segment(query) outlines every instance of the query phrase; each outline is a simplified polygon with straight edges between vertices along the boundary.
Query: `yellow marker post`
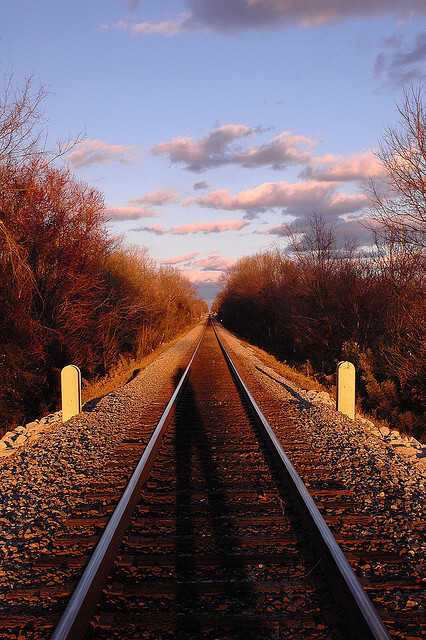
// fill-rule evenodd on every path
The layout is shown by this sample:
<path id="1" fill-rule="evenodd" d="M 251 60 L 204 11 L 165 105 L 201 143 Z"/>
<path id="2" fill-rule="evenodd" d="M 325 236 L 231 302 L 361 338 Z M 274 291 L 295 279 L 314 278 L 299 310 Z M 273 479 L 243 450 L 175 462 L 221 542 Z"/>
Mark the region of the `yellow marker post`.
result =
<path id="1" fill-rule="evenodd" d="M 79 368 L 74 365 L 68 365 L 61 370 L 61 385 L 62 407 L 62 421 L 63 423 L 81 411 L 81 373 Z"/>
<path id="2" fill-rule="evenodd" d="M 355 368 L 353 364 L 346 361 L 341 361 L 337 366 L 337 395 L 336 410 L 348 415 L 353 420 L 355 417 Z"/>

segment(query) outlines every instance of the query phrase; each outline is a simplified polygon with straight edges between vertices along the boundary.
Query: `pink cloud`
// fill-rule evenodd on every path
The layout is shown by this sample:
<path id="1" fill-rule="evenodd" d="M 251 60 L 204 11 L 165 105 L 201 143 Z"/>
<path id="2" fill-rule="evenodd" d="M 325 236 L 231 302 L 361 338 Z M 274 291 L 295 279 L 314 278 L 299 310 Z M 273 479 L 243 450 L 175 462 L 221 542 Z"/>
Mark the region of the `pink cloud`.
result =
<path id="1" fill-rule="evenodd" d="M 193 283 L 216 283 L 219 281 L 222 274 L 220 271 L 212 271 L 194 270 L 193 269 L 184 272 L 186 277 Z"/>
<path id="2" fill-rule="evenodd" d="M 312 155 L 312 149 L 318 142 L 305 136 L 292 134 L 288 131 L 284 131 L 268 142 L 243 149 L 239 143 L 241 138 L 252 137 L 263 130 L 259 126 L 255 128 L 231 124 L 213 130 L 206 136 L 195 139 L 191 137 L 178 137 L 167 143 L 159 143 L 153 147 L 152 154 L 167 154 L 172 164 L 183 164 L 186 170 L 201 171 L 225 165 L 232 164 L 247 168 L 256 168 L 268 166 L 275 170 L 281 170 L 288 166 L 305 165 L 299 176 L 304 180 L 327 182 L 346 182 L 363 180 L 383 174 L 383 167 L 371 150 L 351 156 L 347 158 L 330 154 L 318 157 Z M 203 187 L 207 187 L 206 182 L 199 182 Z"/>
<path id="3" fill-rule="evenodd" d="M 159 235 L 167 234 L 178 235 L 193 234 L 201 232 L 202 233 L 218 233 L 231 230 L 238 230 L 250 223 L 246 220 L 227 220 L 225 221 L 219 221 L 211 223 L 202 223 L 196 224 L 192 223 L 176 227 L 172 227 L 168 229 L 161 225 L 147 225 L 132 229 L 130 231 L 145 231 Z"/>
<path id="4" fill-rule="evenodd" d="M 322 181 L 337 181 L 346 182 L 363 180 L 382 175 L 384 172 L 382 164 L 377 159 L 371 150 L 366 152 L 357 154 L 345 159 L 339 156 L 328 155 L 321 158 L 312 158 L 312 164 L 305 169 L 300 175 L 306 179 L 312 179 Z"/>
<path id="5" fill-rule="evenodd" d="M 197 260 L 193 260 L 199 255 L 199 252 L 193 252 L 184 256 L 178 256 L 160 261 L 163 264 L 175 265 L 188 263 L 186 265 L 191 267 L 191 271 L 195 270 L 200 272 L 209 271 L 222 271 L 230 267 L 235 264 L 235 260 L 220 256 L 219 251 L 211 251 L 208 255 Z M 186 269 L 183 273 L 187 273 Z"/>
<path id="6" fill-rule="evenodd" d="M 133 199 L 131 202 L 137 204 L 141 205 L 160 206 L 166 205 L 176 201 L 180 199 L 179 195 L 175 193 L 173 188 L 166 189 L 161 189 L 154 192 L 149 193 L 144 196 Z"/>
<path id="7" fill-rule="evenodd" d="M 169 229 L 169 233 L 179 235 L 196 233 L 200 232 L 205 233 L 218 233 L 231 230 L 238 230 L 250 223 L 245 220 L 227 220 L 225 221 L 220 221 L 209 223 L 204 223 L 194 224 L 192 223 Z"/>
<path id="8" fill-rule="evenodd" d="M 192 267 L 202 268 L 203 271 L 222 271 L 234 265 L 235 264 L 235 260 L 228 258 L 223 257 L 216 255 L 209 255 L 208 257 L 197 260 L 192 263 Z"/>
<path id="9" fill-rule="evenodd" d="M 132 23 L 121 21 L 112 24 L 111 28 L 128 31 L 133 35 L 142 35 L 142 36 L 158 34 L 171 37 L 180 33 L 184 30 L 184 26 L 189 17 L 189 13 L 184 13 L 174 19 L 169 19 L 156 23 L 148 21 L 137 23 Z M 109 25 L 103 25 L 103 28 L 109 28 Z"/>
<path id="10" fill-rule="evenodd" d="M 239 192 L 236 196 L 232 196 L 227 189 L 223 190 L 216 190 L 207 195 L 186 199 L 183 203 L 185 207 L 194 204 L 208 208 L 230 210 L 241 210 L 268 207 L 283 207 L 303 205 L 309 205 L 313 203 L 323 202 L 326 198 L 332 194 L 337 185 L 334 181 L 327 183 L 318 181 L 302 182 L 293 184 L 282 181 L 280 182 L 267 182 L 250 189 Z"/>
<path id="11" fill-rule="evenodd" d="M 293 135 L 288 131 L 284 131 L 269 142 L 256 147 L 252 147 L 245 151 L 237 151 L 231 159 L 244 167 L 249 167 L 270 166 L 275 169 L 281 169 L 287 166 L 310 162 L 312 157 L 309 151 L 299 149 L 300 146 L 305 147 L 313 147 L 316 143 L 305 136 Z"/>
<path id="12" fill-rule="evenodd" d="M 68 161 L 73 168 L 78 168 L 88 166 L 94 164 L 102 164 L 109 161 L 119 162 L 121 164 L 129 164 L 134 162 L 139 152 L 138 147 L 134 145 L 129 146 L 119 145 L 112 145 L 100 140 L 87 139 L 76 146 L 75 150 L 68 154 Z"/>
<path id="13" fill-rule="evenodd" d="M 284 182 L 269 182 L 241 192 L 232 197 L 228 190 L 215 190 L 209 194 L 187 199 L 182 203 L 186 206 L 196 204 L 200 206 L 216 209 L 246 211 L 246 218 L 256 217 L 260 209 L 281 207 L 287 214 L 296 218 L 305 218 L 317 209 L 327 216 L 338 216 L 344 214 L 360 212 L 372 204 L 364 193 L 349 194 L 345 193 L 338 193 L 339 181 L 313 181 L 292 183 Z"/>
<path id="14" fill-rule="evenodd" d="M 356 213 L 364 208 L 371 206 L 371 201 L 364 193 L 352 194 L 339 193 L 332 196 L 329 201 L 327 209 L 330 214 L 339 215 L 352 213 Z"/>
<path id="15" fill-rule="evenodd" d="M 173 258 L 165 259 L 160 262 L 163 264 L 174 265 L 188 262 L 190 261 L 198 255 L 199 255 L 199 252 L 193 252 L 184 256 L 177 256 Z"/>
<path id="16" fill-rule="evenodd" d="M 244 138 L 252 136 L 260 131 L 260 127 L 248 127 L 244 125 L 228 124 L 213 130 L 207 135 L 196 140 L 192 137 L 177 137 L 169 142 L 161 142 L 155 145 L 151 150 L 154 155 L 167 154 L 171 163 L 181 163 L 185 164 L 187 169 L 194 171 L 199 171 L 209 168 L 222 165 L 230 162 L 231 153 L 228 146 L 235 141 Z"/>
<path id="17" fill-rule="evenodd" d="M 125 207 L 107 207 L 105 211 L 105 218 L 109 220 L 129 220 L 142 218 L 147 217 L 154 217 L 158 214 L 156 211 L 145 208 L 139 207 L 134 207 L 129 206 Z"/>
<path id="18" fill-rule="evenodd" d="M 283 231 L 283 225 L 277 225 L 271 228 L 258 232 L 262 235 L 276 235 L 280 236 L 285 235 Z"/>

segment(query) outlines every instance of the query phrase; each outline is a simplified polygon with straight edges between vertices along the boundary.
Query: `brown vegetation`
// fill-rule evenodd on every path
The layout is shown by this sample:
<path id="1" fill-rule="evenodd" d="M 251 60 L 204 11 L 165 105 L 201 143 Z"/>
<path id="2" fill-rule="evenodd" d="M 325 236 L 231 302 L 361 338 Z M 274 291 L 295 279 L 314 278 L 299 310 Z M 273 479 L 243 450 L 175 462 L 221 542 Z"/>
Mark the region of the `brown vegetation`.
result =
<path id="1" fill-rule="evenodd" d="M 0 390 L 0 428 L 29 420 L 47 411 L 59 408 L 59 389 L 60 369 L 71 362 L 80 367 L 84 378 L 91 380 L 108 373 L 123 357 L 134 358 L 141 357 L 188 325 L 206 310 L 205 303 L 197 299 L 194 287 L 177 270 L 158 268 L 144 250 L 127 248 L 107 234 L 105 223 L 103 197 L 98 191 L 77 180 L 67 169 L 51 161 L 53 157 L 40 147 L 41 134 L 37 127 L 40 123 L 39 105 L 45 93 L 41 90 L 31 93 L 31 82 L 27 83 L 23 91 L 12 91 L 10 80 L 4 100 L 0 105 L 0 364 L 2 375 Z"/>
<path id="2" fill-rule="evenodd" d="M 425 361 L 409 351 L 411 341 L 424 348 L 425 335 L 421 323 L 417 328 L 417 333 L 402 340 L 400 331 L 396 332 L 395 324 L 400 313 L 394 292 L 384 273 L 376 269 L 370 258 L 355 257 L 338 252 L 321 268 L 314 269 L 311 261 L 301 261 L 274 250 L 241 259 L 224 277 L 223 286 L 215 305 L 219 317 L 226 326 L 250 342 L 273 354 L 280 360 L 314 374 L 318 381 L 329 385 L 333 383 L 336 366 L 340 360 L 349 360 L 356 366 L 358 374 L 358 392 L 362 400 L 362 408 L 380 418 L 385 418 L 395 427 L 421 438 L 425 435 Z"/>

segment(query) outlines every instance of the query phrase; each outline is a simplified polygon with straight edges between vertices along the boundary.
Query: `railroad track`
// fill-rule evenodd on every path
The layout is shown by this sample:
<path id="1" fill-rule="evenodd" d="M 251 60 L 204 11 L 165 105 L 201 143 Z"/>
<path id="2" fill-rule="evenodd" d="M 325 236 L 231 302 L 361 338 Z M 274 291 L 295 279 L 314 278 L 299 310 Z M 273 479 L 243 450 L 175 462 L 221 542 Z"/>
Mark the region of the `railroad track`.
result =
<path id="1" fill-rule="evenodd" d="M 133 638 L 211 638 L 217 640 L 231 638 L 283 638 L 347 639 L 390 638 L 387 630 L 347 562 L 358 565 L 367 552 L 350 522 L 359 524 L 360 517 L 341 514 L 356 507 L 356 499 L 312 453 L 298 435 L 278 434 L 291 451 L 310 490 L 303 484 L 263 415 L 258 412 L 210 323 L 185 373 L 177 379 L 177 388 L 147 445 L 147 428 L 137 428 L 120 447 L 117 463 L 127 470 L 113 493 L 92 487 L 80 511 L 67 521 L 68 533 L 58 537 L 54 556 L 39 560 L 33 592 L 12 593 L 8 596 L 35 605 L 16 615 L 17 626 L 27 619 L 28 638 L 49 638 L 55 625 L 51 640 Z M 398 564 L 398 555 L 387 552 L 386 539 L 370 537 L 368 543 L 381 561 Z M 315 501 L 331 526 L 343 519 L 346 525 L 332 535 L 319 513 Z M 58 623 L 59 615 L 70 595 L 69 605 Z M 346 559 L 334 538 L 346 546 Z M 46 571 L 53 579 L 45 585 L 42 578 Z M 402 579 L 392 584 L 404 587 Z M 364 547 L 357 555 L 358 544 Z"/>

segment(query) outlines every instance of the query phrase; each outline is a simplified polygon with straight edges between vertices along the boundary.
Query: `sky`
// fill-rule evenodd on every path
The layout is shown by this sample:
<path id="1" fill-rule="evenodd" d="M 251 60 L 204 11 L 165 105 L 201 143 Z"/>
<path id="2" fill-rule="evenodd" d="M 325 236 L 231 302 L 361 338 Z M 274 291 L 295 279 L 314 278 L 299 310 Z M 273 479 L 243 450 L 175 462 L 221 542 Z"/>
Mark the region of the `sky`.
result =
<path id="1" fill-rule="evenodd" d="M 404 86 L 426 80 L 426 0 L 0 0 L 0 74 L 13 73 L 18 86 L 31 75 L 50 91 L 44 103 L 50 141 L 80 140 L 64 158 L 77 177 L 104 193 L 106 222 L 111 233 L 121 235 L 125 244 L 146 247 L 158 264 L 175 266 L 199 286 L 200 295 L 211 301 L 222 273 L 243 256 L 286 244 L 283 223 L 299 230 L 315 211 L 335 225 L 340 234 L 356 236 L 361 246 L 370 242 L 361 223 L 370 205 L 365 188 L 370 178 L 382 174 L 375 152 L 387 126 L 396 124 Z"/>

